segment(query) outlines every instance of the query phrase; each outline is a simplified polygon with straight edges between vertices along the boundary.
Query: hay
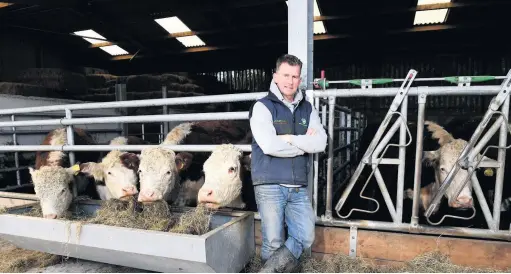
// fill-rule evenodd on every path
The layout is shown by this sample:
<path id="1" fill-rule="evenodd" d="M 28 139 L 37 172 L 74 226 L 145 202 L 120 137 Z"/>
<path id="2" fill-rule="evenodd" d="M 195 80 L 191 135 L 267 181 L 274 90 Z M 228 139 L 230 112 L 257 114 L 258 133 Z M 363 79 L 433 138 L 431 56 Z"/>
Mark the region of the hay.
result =
<path id="1" fill-rule="evenodd" d="M 87 84 L 89 89 L 94 88 L 94 89 L 101 88 L 106 88 L 111 86 L 109 85 L 115 85 L 116 82 L 118 78 L 119 77 L 114 75 L 108 74 L 89 74 L 91 75 L 86 75 Z"/>
<path id="2" fill-rule="evenodd" d="M 84 75 L 67 71 L 62 69 L 56 68 L 32 68 L 24 70 L 19 74 L 17 78 L 17 82 L 28 84 L 36 85 L 48 88 L 62 91 L 66 91 L 67 93 L 78 94 L 86 92 L 87 88 L 87 83 L 86 79 Z"/>
<path id="3" fill-rule="evenodd" d="M 194 210 L 186 212 L 180 217 L 179 221 L 176 225 L 171 228 L 169 232 L 187 234 L 197 235 L 201 235 L 207 233 L 210 229 L 211 212 L 206 207 L 200 204 Z"/>
<path id="4" fill-rule="evenodd" d="M 48 90 L 44 87 L 36 85 L 19 83 L 9 82 L 0 82 L 0 94 L 17 95 L 26 96 L 47 97 L 56 95 L 57 94 Z"/>
<path id="5" fill-rule="evenodd" d="M 171 213 L 169 205 L 165 201 L 143 204 L 137 203 L 134 197 L 128 201 L 113 199 L 105 201 L 102 205 L 96 212 L 95 216 L 91 217 L 85 215 L 80 212 L 73 213 L 69 212 L 64 216 L 58 219 L 73 220 L 77 220 L 83 223 L 109 225 L 110 226 L 176 233 L 196 235 L 201 235 L 210 231 L 210 224 L 212 212 L 203 206 L 199 206 L 192 210 L 184 213 L 174 214 Z M 35 205 L 32 209 L 20 215 L 35 217 L 42 217 L 42 212 L 39 205 Z"/>
<path id="6" fill-rule="evenodd" d="M 343 254 L 335 254 L 324 259 L 320 259 L 308 256 L 304 254 L 300 259 L 300 265 L 296 271 L 300 273 L 494 273 L 502 271 L 488 268 L 483 269 L 460 266 L 454 264 L 449 260 L 448 256 L 437 251 L 432 251 L 418 256 L 412 260 L 399 266 L 391 264 L 385 265 L 376 264 L 362 258 L 352 258 Z M 253 273 L 258 272 L 263 265 L 258 251 L 256 254 L 246 266 L 242 272 L 247 273 Z"/>
<path id="7" fill-rule="evenodd" d="M 171 84 L 175 84 L 182 85 L 190 83 L 190 80 L 184 77 L 176 75 L 170 74 L 153 75 L 149 74 L 144 74 L 142 75 L 131 75 L 126 77 L 126 83 L 127 91 L 132 92 L 149 92 L 153 91 L 160 90 L 162 86 L 170 86 Z"/>
<path id="8" fill-rule="evenodd" d="M 27 271 L 33 268 L 40 268 L 60 263 L 62 261 L 62 257 L 57 255 L 35 251 L 22 249 L 16 247 L 14 248 L 0 251 L 0 272 L 5 273 L 22 273 Z"/>

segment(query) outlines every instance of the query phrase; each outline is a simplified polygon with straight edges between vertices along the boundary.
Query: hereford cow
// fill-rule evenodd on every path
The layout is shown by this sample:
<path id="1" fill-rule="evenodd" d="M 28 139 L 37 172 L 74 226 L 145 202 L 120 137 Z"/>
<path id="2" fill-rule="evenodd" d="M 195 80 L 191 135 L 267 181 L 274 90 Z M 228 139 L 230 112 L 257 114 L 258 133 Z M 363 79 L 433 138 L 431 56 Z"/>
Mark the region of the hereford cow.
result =
<path id="1" fill-rule="evenodd" d="M 86 193 L 95 199 L 98 195 L 101 199 L 118 198 L 137 194 L 136 183 L 136 171 L 138 167 L 138 158 L 135 154 L 116 151 L 109 152 L 98 165 L 96 162 L 100 154 L 92 151 L 75 151 L 75 160 L 82 163 L 71 167 L 68 154 L 63 151 L 54 151 L 46 152 L 38 151 L 36 155 L 36 162 L 35 169 L 31 167 L 29 169 L 34 187 L 35 194 L 39 198 L 44 218 L 60 218 L 68 208 L 72 200 L 72 195 L 70 185 L 72 181 L 76 182 L 79 193 Z M 67 134 L 65 128 L 58 128 L 50 132 L 43 141 L 42 145 L 60 146 L 67 144 Z M 75 128 L 73 133 L 75 145 L 92 145 L 96 144 L 90 135 L 83 129 Z M 90 184 L 92 177 L 96 184 Z M 119 138 L 112 141 L 118 142 Z"/>
<path id="2" fill-rule="evenodd" d="M 241 181 L 251 178 L 244 171 L 249 156 L 243 156 L 242 152 L 232 145 L 226 145 L 231 143 L 240 144 L 251 141 L 248 121 L 209 121 L 205 122 L 184 123 L 177 126 L 170 131 L 162 144 L 225 144 L 217 147 L 212 153 L 206 152 L 184 152 L 176 153 L 164 147 L 151 148 L 141 151 L 139 172 L 140 180 L 140 193 L 137 201 L 144 202 L 153 202 L 162 199 L 179 206 L 193 206 L 197 204 L 198 193 L 204 183 L 203 193 L 209 193 L 209 195 L 202 196 L 198 199 L 206 198 L 207 204 L 216 207 L 230 204 L 234 206 L 244 206 L 243 199 L 238 199 L 241 187 L 241 193 L 246 196 L 250 195 L 251 184 L 241 184 Z M 230 181 L 224 183 L 234 188 L 227 191 L 212 188 L 212 181 L 225 180 L 227 177 Z"/>
<path id="3" fill-rule="evenodd" d="M 423 163 L 421 175 L 421 190 L 420 194 L 421 202 L 421 213 L 430 206 L 430 200 L 455 164 L 467 141 L 459 138 L 455 138 L 441 126 L 434 122 L 426 121 L 424 126 L 423 145 Z M 443 203 L 436 209 L 435 214 L 430 220 L 437 223 L 445 214 L 460 215 L 467 218 L 473 214 L 472 210 L 466 210 L 473 206 L 477 209 L 474 203 L 471 184 L 465 185 L 460 194 L 456 197 L 454 191 L 467 177 L 469 171 L 461 169 L 453 179 L 444 196 L 447 200 L 447 204 Z M 357 181 L 340 213 L 342 215 L 346 215 L 354 208 L 372 211 L 376 210 L 377 203 L 368 199 L 362 200 L 359 196 L 361 190 L 372 170 L 371 168 L 366 166 L 363 172 Z M 362 212 L 355 212 L 349 218 L 385 221 L 392 221 L 383 197 L 373 175 L 362 195 L 378 201 L 380 209 L 374 215 Z M 415 122 L 408 122 L 408 127 L 413 138 L 410 142 L 408 134 L 405 143 L 410 143 L 406 149 L 406 166 L 404 178 L 405 189 L 404 198 L 409 198 L 413 190 L 415 159 L 416 133 L 417 127 Z M 380 164 L 378 167 L 395 207 L 397 187 L 397 165 Z M 368 124 L 362 135 L 359 153 L 359 159 L 361 159 L 381 123 Z M 411 217 L 411 200 L 406 200 L 403 205 L 403 222 Z M 383 158 L 398 158 L 398 147 L 389 147 Z M 391 144 L 399 144 L 399 130 L 388 143 Z M 458 225 L 463 221 L 459 220 L 446 219 L 441 225 L 445 225 L 450 221 Z M 485 219 L 474 219 L 470 221 L 482 223 Z M 480 213 L 476 218 L 482 217 Z M 390 125 L 385 132 L 389 131 Z"/>

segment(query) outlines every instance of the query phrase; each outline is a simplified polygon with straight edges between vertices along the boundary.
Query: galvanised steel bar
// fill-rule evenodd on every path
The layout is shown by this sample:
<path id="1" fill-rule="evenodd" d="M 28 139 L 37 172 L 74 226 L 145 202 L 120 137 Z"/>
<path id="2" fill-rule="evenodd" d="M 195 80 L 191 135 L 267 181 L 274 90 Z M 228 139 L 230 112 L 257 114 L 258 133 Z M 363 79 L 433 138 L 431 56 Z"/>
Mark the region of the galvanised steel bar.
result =
<path id="1" fill-rule="evenodd" d="M 325 216 L 328 220 L 332 218 L 332 196 L 333 174 L 334 170 L 333 169 L 333 159 L 334 155 L 333 151 L 334 139 L 334 124 L 335 122 L 334 117 L 335 97 L 330 97 L 329 100 L 328 126 L 328 147 L 327 170 L 327 175 L 326 198 L 326 207 Z"/>
<path id="2" fill-rule="evenodd" d="M 468 86 L 462 87 L 454 86 L 430 87 L 426 86 L 412 87 L 409 88 L 408 96 L 417 96 L 422 93 L 434 96 L 449 96 L 472 95 L 496 95 L 500 90 L 500 86 L 494 85 L 489 85 L 485 86 Z M 331 96 L 347 98 L 358 97 L 391 97 L 396 96 L 400 88 L 373 88 L 371 89 L 328 89 L 324 91 L 313 91 L 313 96 L 322 97 L 327 96 Z"/>
<path id="3" fill-rule="evenodd" d="M 21 184 L 20 172 L 18 168 L 19 168 L 19 152 L 15 152 L 15 161 L 16 173 L 17 185 L 20 186 Z M 16 128 L 14 127 L 12 127 L 12 131 L 13 131 L 12 135 L 13 141 L 13 145 L 17 145 L 17 139 Z M 11 115 L 11 121 L 15 121 L 15 115 Z"/>
<path id="4" fill-rule="evenodd" d="M 495 223 L 491 213 L 485 197 L 480 185 L 479 181 L 475 173 L 473 173 L 473 167 L 469 167 L 468 170 L 470 174 L 471 172 L 472 173 L 471 177 L 471 182 L 475 193 L 484 216 L 487 223 L 489 229 L 494 231 L 499 230 L 497 229 L 499 228 L 495 227 Z"/>
<path id="5" fill-rule="evenodd" d="M 507 118 L 501 125 L 499 137 L 499 143 L 498 156 L 497 160 L 501 167 L 497 169 L 496 176 L 496 180 L 494 196 L 493 213 L 493 219 L 496 229 L 498 229 L 500 225 L 501 204 L 502 200 L 504 177 L 506 162 L 506 150 L 505 148 L 507 145 L 508 129 Z M 509 118 L 510 98 L 508 95 L 502 107 L 502 117 Z"/>
<path id="6" fill-rule="evenodd" d="M 365 165 L 366 165 L 365 161 L 369 160 L 369 158 L 378 144 L 392 117 L 392 116 L 399 106 L 404 98 L 410 90 L 410 86 L 417 73 L 415 70 L 410 70 L 407 75 L 407 78 L 411 80 L 408 82 L 404 82 L 396 93 L 393 101 L 387 113 L 380 126 L 368 147 L 352 177 L 351 177 L 350 181 L 338 202 L 335 208 L 338 214 L 345 202 L 354 185 L 358 179 L 362 172 Z M 360 89 L 368 93 L 373 89 Z M 400 116 L 396 122 L 401 120 Z"/>
<path id="7" fill-rule="evenodd" d="M 467 161 L 467 157 L 471 150 L 473 149 L 474 145 L 479 138 L 487 124 L 493 115 L 501 106 L 509 96 L 509 92 L 511 92 L 511 70 L 509 70 L 506 80 L 498 87 L 499 91 L 497 95 L 491 102 L 489 107 L 482 120 L 470 139 L 468 143 L 464 148 L 457 160 L 458 164 L 450 170 L 449 174 L 439 187 L 437 193 L 432 197 L 429 208 L 426 211 L 425 216 L 429 219 L 435 209 L 438 205 L 448 186 L 453 179 L 456 173 L 458 172 L 462 165 L 468 165 Z M 467 87 L 459 87 L 462 88 L 469 88 Z"/>
<path id="8" fill-rule="evenodd" d="M 7 115 L 25 113 L 36 112 L 65 111 L 66 109 L 73 110 L 88 110 L 95 109 L 118 108 L 145 107 L 152 107 L 168 105 L 204 104 L 211 103 L 237 102 L 244 101 L 251 101 L 259 99 L 267 95 L 267 92 L 258 92 L 256 93 L 242 93 L 218 95 L 196 96 L 182 97 L 178 98 L 156 99 L 135 100 L 125 101 L 118 101 L 95 103 L 83 103 L 59 105 L 20 108 L 6 109 L 0 110 L 0 115 Z"/>
<path id="9" fill-rule="evenodd" d="M 204 152 L 210 152 L 214 150 L 218 145 L 65 145 L 61 146 L 41 145 L 24 145 L 14 146 L 4 145 L 0 145 L 0 152 L 6 151 L 10 152 L 11 151 L 109 151 L 113 150 L 134 151 L 140 151 L 147 148 L 156 147 L 165 147 L 175 151 Z M 251 152 L 251 145 L 233 145 L 245 152 Z"/>
<path id="10" fill-rule="evenodd" d="M 412 215 L 410 223 L 412 227 L 417 227 L 419 219 L 419 206 L 420 194 L 422 165 L 423 143 L 423 137 L 425 117 L 425 112 L 426 94 L 420 94 L 418 97 L 418 110 L 417 127 L 416 142 L 415 159 L 414 182 L 413 192 L 412 207 Z"/>
<path id="11" fill-rule="evenodd" d="M 46 125 L 60 125 L 64 126 L 73 125 L 101 124 L 118 123 L 143 123 L 169 121 L 193 121 L 216 120 L 243 120 L 248 119 L 248 111 L 243 112 L 229 112 L 207 113 L 181 114 L 159 115 L 124 116 L 112 117 L 99 117 L 62 119 L 40 120 L 21 121 L 9 122 L 0 122 L 0 127 L 10 127 L 14 126 L 19 127 L 37 126 Z"/>
<path id="12" fill-rule="evenodd" d="M 401 105 L 401 117 L 402 117 L 400 129 L 399 142 L 399 153 L 398 157 L 399 161 L 398 170 L 397 186 L 396 203 L 396 214 L 397 222 L 402 223 L 403 207 L 403 201 L 405 168 L 406 164 L 405 160 L 406 154 L 406 137 L 407 124 L 408 96 L 405 97 Z"/>
<path id="13" fill-rule="evenodd" d="M 66 126 L 67 140 L 66 145 L 74 145 L 74 139 L 73 126 L 71 125 Z M 75 159 L 75 155 L 74 151 L 70 151 L 69 154 L 69 158 L 70 166 L 71 166 L 75 165 L 76 161 Z M 78 189 L 76 180 L 72 184 L 72 191 L 73 197 L 77 197 L 78 193 Z M 71 110 L 67 109 L 65 111 L 66 119 L 73 119 Z"/>
<path id="14" fill-rule="evenodd" d="M 511 234 L 507 230 L 497 231 L 492 231 L 485 229 L 480 229 L 456 227 L 444 227 L 440 228 L 431 226 L 421 225 L 411 228 L 409 224 L 362 220 L 359 221 L 355 220 L 336 220 L 327 221 L 317 218 L 316 220 L 316 224 L 328 226 L 341 227 L 348 227 L 355 226 L 359 228 L 377 230 L 401 232 L 419 234 L 440 235 L 444 235 L 464 237 L 472 237 L 490 239 L 511 241 Z"/>

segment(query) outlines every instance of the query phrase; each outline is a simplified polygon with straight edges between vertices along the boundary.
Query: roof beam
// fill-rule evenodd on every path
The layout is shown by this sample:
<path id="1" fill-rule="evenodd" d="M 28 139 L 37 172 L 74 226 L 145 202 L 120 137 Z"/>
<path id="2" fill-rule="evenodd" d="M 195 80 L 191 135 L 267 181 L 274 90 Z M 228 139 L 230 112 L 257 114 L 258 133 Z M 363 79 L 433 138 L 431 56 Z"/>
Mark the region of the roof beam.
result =
<path id="1" fill-rule="evenodd" d="M 217 51 L 217 50 L 236 49 L 246 47 L 263 47 L 276 44 L 286 44 L 288 40 L 282 40 L 280 41 L 266 41 L 254 44 L 253 43 L 249 44 L 226 45 L 222 46 L 212 46 L 189 48 L 179 51 L 168 51 L 162 53 L 165 55 L 175 55 L 191 53 Z M 374 34 L 377 35 L 389 35 L 406 33 L 425 32 L 448 30 L 454 29 L 477 28 L 489 27 L 480 24 L 460 25 L 454 25 L 439 24 L 435 25 L 415 26 L 410 28 L 390 30 Z M 348 34 L 320 34 L 313 37 L 314 41 L 341 39 L 360 37 L 358 35 Z M 148 55 L 140 54 L 133 57 L 133 55 L 122 57 L 114 57 L 110 59 L 113 61 L 117 61 L 135 58 L 156 57 L 155 55 Z M 367 34 L 362 35 L 367 37 Z"/>

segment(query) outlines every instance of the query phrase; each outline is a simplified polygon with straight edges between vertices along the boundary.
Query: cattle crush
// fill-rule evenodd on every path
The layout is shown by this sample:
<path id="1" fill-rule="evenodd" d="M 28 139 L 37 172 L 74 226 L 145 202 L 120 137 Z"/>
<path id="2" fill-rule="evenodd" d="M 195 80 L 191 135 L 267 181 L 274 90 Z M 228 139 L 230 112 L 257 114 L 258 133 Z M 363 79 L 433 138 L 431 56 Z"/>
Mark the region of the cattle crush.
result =
<path id="1" fill-rule="evenodd" d="M 505 76 L 419 78 L 416 70 L 410 70 L 403 79 L 370 79 L 339 81 L 328 81 L 323 75 L 314 81 L 315 90 L 306 90 L 307 97 L 318 111 L 329 136 L 327 151 L 310 156 L 310 191 L 317 218 L 316 241 L 311 251 L 321 254 L 343 253 L 353 257 L 402 262 L 410 259 L 425 251 L 439 249 L 446 252 L 455 263 L 484 267 L 508 268 L 511 260 L 511 236 L 510 217 L 507 202 L 511 201 L 511 193 L 505 184 L 506 154 L 508 146 L 507 133 L 511 131 L 508 120 L 511 85 L 511 71 Z M 12 115 L 28 113 L 61 112 L 63 118 L 42 120 L 0 122 L 0 127 L 15 129 L 41 125 L 66 127 L 67 144 L 55 146 L 45 145 L 1 145 L 0 152 L 46 151 L 64 151 L 69 153 L 70 165 L 76 164 L 75 153 L 81 151 L 140 151 L 157 145 L 75 145 L 72 133 L 76 125 L 226 120 L 248 120 L 248 111 L 104 117 L 74 118 L 73 111 L 112 108 L 133 108 L 195 104 L 249 102 L 265 96 L 265 92 L 218 95 L 49 106 L 0 110 L 0 115 Z M 144 238 L 135 231 L 107 228 L 91 227 L 89 232 L 115 238 L 118 245 L 103 245 L 94 238 L 77 239 L 71 246 L 58 247 L 68 240 L 65 234 L 46 239 L 43 232 L 31 234 L 29 230 L 13 229 L 14 226 L 34 227 L 43 223 L 35 220 L 1 215 L 0 235 L 30 249 L 68 254 L 70 247 L 74 257 L 83 258 L 129 266 L 144 264 L 144 260 L 155 260 L 153 266 L 145 268 L 160 271 L 173 271 L 162 266 L 171 261 L 182 269 L 201 272 L 205 270 L 224 271 L 235 269 L 248 258 L 245 253 L 253 253 L 254 247 L 232 251 L 243 255 L 230 262 L 233 268 L 224 269 L 220 262 L 212 263 L 210 258 L 212 249 L 226 244 L 218 239 L 209 247 L 198 243 L 200 237 L 194 240 L 193 247 L 205 250 L 204 258 L 196 258 L 174 246 L 171 254 L 164 258 L 160 254 L 148 251 L 137 257 L 141 251 L 131 246 L 122 246 L 122 237 L 135 237 L 163 246 L 158 235 Z M 492 101 L 484 107 L 488 110 L 480 117 L 449 118 L 439 115 L 432 121 L 426 118 L 427 99 L 438 96 L 474 96 L 479 95 L 493 96 Z M 215 237 L 225 239 L 241 232 L 257 245 L 261 242 L 258 221 L 252 226 L 248 224 L 252 216 L 234 212 L 230 215 L 220 210 Z M 346 99 L 384 97 L 393 99 L 383 116 L 350 107 Z M 217 144 L 160 144 L 176 152 L 212 152 Z M 74 223 L 68 228 L 58 220 L 49 220 L 47 229 L 69 230 L 75 233 L 80 229 Z M 0 196 L 8 199 L 37 200 L 35 195 L 3 191 Z M 445 81 L 458 83 L 457 86 L 427 86 L 416 83 Z M 360 88 L 330 89 L 333 84 L 357 84 Z M 94 253 L 95 248 L 107 254 L 118 252 L 110 261 Z M 500 85 L 475 85 L 471 84 L 482 80 L 501 81 Z M 184 245 L 190 244 L 181 237 L 173 235 L 166 243 L 180 242 Z M 409 113 L 409 100 L 417 100 L 417 113 Z M 245 153 L 252 151 L 249 144 L 234 144 Z M 373 85 L 401 83 L 399 87 L 374 88 Z M 460 138 L 463 146 L 446 150 Z M 236 226 L 237 231 L 224 230 L 230 225 Z M 73 184 L 73 197 L 77 195 L 77 187 Z M 218 256 L 218 260 L 227 260 L 229 256 Z M 255 234 L 249 233 L 255 226 Z"/>

